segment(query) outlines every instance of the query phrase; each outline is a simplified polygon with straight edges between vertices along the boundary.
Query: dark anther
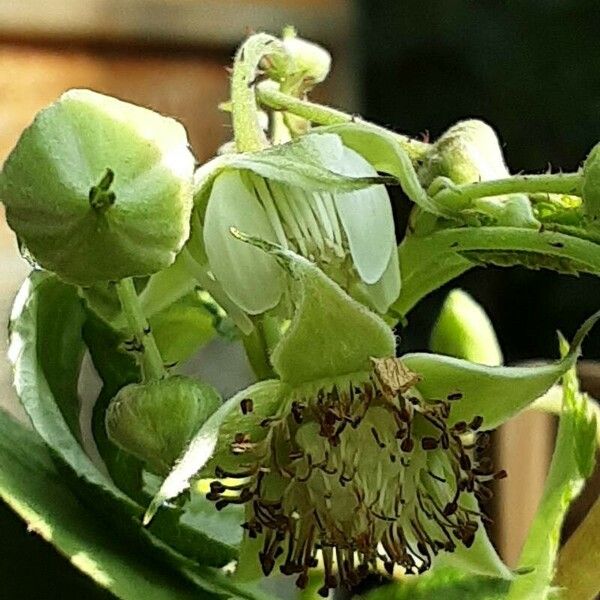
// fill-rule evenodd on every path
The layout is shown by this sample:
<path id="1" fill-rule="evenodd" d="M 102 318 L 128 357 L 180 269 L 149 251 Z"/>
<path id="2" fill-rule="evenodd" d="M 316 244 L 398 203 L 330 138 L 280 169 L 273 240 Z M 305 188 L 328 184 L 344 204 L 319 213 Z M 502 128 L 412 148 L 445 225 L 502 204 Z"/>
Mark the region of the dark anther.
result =
<path id="1" fill-rule="evenodd" d="M 503 469 L 494 474 L 493 478 L 496 480 L 498 480 L 503 479 L 507 477 L 507 473 L 506 470 Z"/>
<path id="2" fill-rule="evenodd" d="M 249 398 L 248 398 L 241 400 L 240 407 L 241 411 L 243 415 L 247 415 L 249 413 L 253 412 L 253 400 Z"/>
<path id="3" fill-rule="evenodd" d="M 447 396 L 447 400 L 452 401 L 456 401 L 462 399 L 463 396 L 462 393 L 458 392 L 454 393 L 452 393 Z"/>
<path id="4" fill-rule="evenodd" d="M 403 452 L 410 452 L 413 450 L 414 446 L 414 441 L 409 436 L 402 441 L 400 447 Z"/>
<path id="5" fill-rule="evenodd" d="M 303 415 L 304 405 L 297 401 L 293 401 L 291 409 L 292 415 L 296 423 L 300 424 L 303 420 Z"/>
<path id="6" fill-rule="evenodd" d="M 482 425 L 484 420 L 483 417 L 478 415 L 479 416 L 475 416 L 469 424 L 469 428 L 474 431 L 478 430 L 481 426 Z"/>
<path id="7" fill-rule="evenodd" d="M 305 589 L 308 584 L 309 578 L 307 573 L 303 571 L 296 580 L 296 586 L 301 589 Z"/>
<path id="8" fill-rule="evenodd" d="M 461 468 L 465 471 L 469 471 L 471 468 L 471 462 L 469 458 L 466 454 L 464 454 L 460 456 L 459 463 Z"/>
<path id="9" fill-rule="evenodd" d="M 464 421 L 460 421 L 456 423 L 455 423 L 453 427 L 452 426 L 453 431 L 459 434 L 465 433 L 467 430 L 468 426 L 466 422 Z"/>
<path id="10" fill-rule="evenodd" d="M 372 426 L 371 431 L 372 435 L 375 441 L 380 448 L 385 448 L 385 444 L 381 442 L 377 431 L 374 426 L 373 428 Z"/>
<path id="11" fill-rule="evenodd" d="M 458 507 L 457 503 L 455 502 L 450 502 L 444 507 L 443 512 L 444 517 L 448 517 L 452 515 L 457 511 Z"/>
<path id="12" fill-rule="evenodd" d="M 433 450 L 437 448 L 438 446 L 438 441 L 436 438 L 430 437 L 424 437 L 421 439 L 421 443 L 423 450 Z"/>

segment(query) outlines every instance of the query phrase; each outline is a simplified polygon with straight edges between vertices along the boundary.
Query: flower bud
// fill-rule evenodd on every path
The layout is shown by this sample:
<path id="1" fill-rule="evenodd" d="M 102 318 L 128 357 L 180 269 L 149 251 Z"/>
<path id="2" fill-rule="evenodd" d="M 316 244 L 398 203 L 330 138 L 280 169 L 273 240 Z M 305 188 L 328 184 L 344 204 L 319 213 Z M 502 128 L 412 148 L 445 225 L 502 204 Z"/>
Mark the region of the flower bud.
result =
<path id="1" fill-rule="evenodd" d="M 292 28 L 287 28 L 283 36 L 283 46 L 285 53 L 281 55 L 273 54 L 268 58 L 267 72 L 270 76 L 279 81 L 292 80 L 301 86 L 301 91 L 306 91 L 325 80 L 331 68 L 331 56 L 328 51 L 316 44 L 300 38 Z"/>
<path id="2" fill-rule="evenodd" d="M 210 386 L 184 376 L 174 376 L 166 379 L 128 385 L 122 388 L 111 401 L 106 414 L 106 426 L 109 437 L 116 445 L 140 459 L 145 463 L 148 470 L 159 475 L 166 475 L 171 467 L 196 431 L 221 404 L 220 395 Z"/>
<path id="3" fill-rule="evenodd" d="M 481 306 L 467 293 L 459 289 L 455 289 L 450 292 L 445 301 L 433 329 L 431 340 L 431 349 L 435 352 L 469 360 L 481 364 L 493 366 L 502 364 L 503 360 L 501 351 L 492 325 L 487 315 Z"/>
<path id="4" fill-rule="evenodd" d="M 23 133 L 5 163 L 0 180 L 0 198 L 5 203 L 8 222 L 34 260 L 66 281 L 84 286 L 98 282 L 150 274 L 171 265 L 189 234 L 189 221 L 192 205 L 192 183 L 194 159 L 189 149 L 185 130 L 181 124 L 147 109 L 87 90 L 70 90 L 38 114 L 33 122 Z"/>
<path id="5" fill-rule="evenodd" d="M 494 130 L 483 121 L 473 119 L 459 122 L 448 129 L 436 142 L 425 158 L 419 173 L 419 177 L 424 186 L 429 186 L 436 177 L 442 176 L 447 177 L 457 184 L 466 184 L 508 177 L 509 173 L 504 161 L 503 155 L 498 138 Z"/>
<path id="6" fill-rule="evenodd" d="M 597 144 L 590 152 L 583 166 L 583 183 L 582 188 L 583 204 L 585 213 L 596 220 L 600 214 L 600 144 Z"/>

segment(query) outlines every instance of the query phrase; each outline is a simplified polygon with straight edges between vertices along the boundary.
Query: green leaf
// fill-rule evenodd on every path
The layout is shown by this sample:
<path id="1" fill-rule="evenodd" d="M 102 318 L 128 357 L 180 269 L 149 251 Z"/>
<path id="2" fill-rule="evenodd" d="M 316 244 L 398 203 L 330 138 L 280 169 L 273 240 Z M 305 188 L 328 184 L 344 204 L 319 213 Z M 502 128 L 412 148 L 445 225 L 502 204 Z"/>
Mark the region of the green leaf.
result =
<path id="1" fill-rule="evenodd" d="M 55 287 L 65 285 L 49 274 L 37 272 L 31 275 L 19 292 L 13 312 L 11 324 L 10 356 L 15 368 L 15 385 L 20 398 L 37 432 L 52 451 L 65 475 L 79 495 L 101 515 L 110 521 L 116 533 L 127 537 L 155 556 L 178 569 L 188 577 L 194 577 L 194 561 L 220 566 L 235 558 L 236 549 L 212 539 L 201 532 L 179 524 L 179 511 L 165 510 L 154 523 L 151 532 L 141 527 L 143 508 L 120 491 L 89 459 L 68 428 L 59 410 L 52 385 L 54 378 L 46 375 L 46 363 L 39 361 L 39 349 L 43 347 L 48 355 L 59 352 L 62 336 L 59 330 L 55 331 L 56 337 L 38 337 L 45 329 L 39 321 L 41 317 L 56 319 L 57 311 L 68 311 L 70 303 L 80 303 L 75 289 L 71 287 L 71 298 L 66 292 L 58 305 L 50 303 Z M 79 330 L 77 323 L 63 321 L 64 328 L 75 326 Z M 74 335 L 67 331 L 65 335 Z"/>
<path id="2" fill-rule="evenodd" d="M 449 423 L 469 421 L 476 416 L 483 416 L 483 429 L 493 429 L 524 408 L 544 393 L 570 368 L 574 365 L 580 352 L 580 345 L 586 335 L 600 317 L 600 311 L 589 317 L 576 334 L 568 353 L 559 361 L 536 367 L 513 367 L 485 366 L 446 356 L 421 353 L 408 354 L 402 357 L 403 363 L 412 371 L 420 375 L 422 379 L 416 386 L 425 399 L 442 399 L 457 393 L 463 394 L 461 399 L 453 402 Z"/>
<path id="3" fill-rule="evenodd" d="M 28 430 L 8 416 L 4 411 L 0 411 L 0 496 L 27 524 L 28 529 L 34 532 L 50 543 L 76 567 L 100 585 L 122 600 L 163 600 L 197 598 L 199 593 L 196 587 L 163 565 L 134 551 L 130 544 L 114 535 L 99 518 L 83 506 L 65 485 L 63 476 L 57 472 L 44 445 L 35 433 Z M 226 594 L 217 595 L 204 592 L 203 599 L 226 598 Z"/>
<path id="4" fill-rule="evenodd" d="M 479 576 L 468 575 L 458 569 L 446 568 L 434 571 L 422 576 L 412 577 L 380 587 L 366 594 L 365 600 L 431 600 L 435 598 L 440 598 L 444 600 L 504 600 L 508 585 L 507 581 Z"/>
<path id="5" fill-rule="evenodd" d="M 518 577 L 511 586 L 508 599 L 535 598 L 546 599 L 552 590 L 551 586 L 554 573 L 554 565 L 560 542 L 560 532 L 565 515 L 571 503 L 580 492 L 593 467 L 596 447 L 595 438 L 595 421 L 588 416 L 586 397 L 579 392 L 576 370 L 573 366 L 563 377 L 563 407 L 554 451 L 542 498 L 525 542 L 518 564 L 519 568 L 534 568 L 531 572 Z M 568 347 L 565 341 L 561 339 L 563 355 L 567 352 Z"/>
<path id="6" fill-rule="evenodd" d="M 564 233 L 547 229 L 534 229 L 522 227 L 489 226 L 485 227 L 449 227 L 436 230 L 427 235 L 408 235 L 399 246 L 400 267 L 402 274 L 402 288 L 398 299 L 392 307 L 393 311 L 401 316 L 406 315 L 415 304 L 432 291 L 478 264 L 493 264 L 501 266 L 523 265 L 528 268 L 537 269 L 543 268 L 573 274 L 581 272 L 600 274 L 600 244 L 592 239 L 590 233 L 582 229 L 570 228 Z"/>

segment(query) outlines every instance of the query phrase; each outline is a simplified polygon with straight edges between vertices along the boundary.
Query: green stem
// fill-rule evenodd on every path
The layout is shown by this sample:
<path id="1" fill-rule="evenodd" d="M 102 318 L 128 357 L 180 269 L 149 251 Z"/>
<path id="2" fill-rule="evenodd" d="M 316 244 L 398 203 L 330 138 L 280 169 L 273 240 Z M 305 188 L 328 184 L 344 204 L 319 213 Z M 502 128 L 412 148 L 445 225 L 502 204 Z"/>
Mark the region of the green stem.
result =
<path id="1" fill-rule="evenodd" d="M 600 535 L 600 497 L 588 513 L 583 521 L 566 543 L 559 554 L 554 582 L 555 586 L 562 588 L 561 598 L 565 600 L 593 600 L 600 591 L 600 571 L 598 567 L 600 560 Z"/>
<path id="2" fill-rule="evenodd" d="M 252 319 L 254 324 L 252 332 L 242 338 L 245 350 L 253 370 L 259 380 L 271 379 L 276 377 L 270 362 L 269 355 L 268 344 L 262 322 L 258 319 Z"/>
<path id="3" fill-rule="evenodd" d="M 382 133 L 394 136 L 409 156 L 413 162 L 421 160 L 429 149 L 431 145 L 411 138 L 405 135 L 392 132 L 384 128 L 363 120 L 358 117 L 330 107 L 325 106 L 302 99 L 259 85 L 257 89 L 257 95 L 260 102 L 271 109 L 285 111 L 301 117 L 315 124 L 327 126 L 356 122 Z"/>
<path id="4" fill-rule="evenodd" d="M 116 283 L 116 289 L 127 324 L 141 355 L 141 363 L 143 382 L 165 378 L 167 374 L 159 351 L 141 306 L 132 278 L 126 278 Z"/>
<path id="5" fill-rule="evenodd" d="M 581 187 L 584 179 L 580 173 L 561 174 L 527 175 L 516 175 L 508 178 L 463 185 L 454 185 L 446 188 L 434 195 L 435 201 L 452 207 L 456 211 L 469 205 L 471 200 L 479 198 L 516 193 L 550 193 L 574 195 L 581 195 Z"/>
<path id="6" fill-rule="evenodd" d="M 235 57 L 231 81 L 231 97 L 233 132 L 238 152 L 248 152 L 259 151 L 269 146 L 267 138 L 259 123 L 255 81 L 261 60 L 267 55 L 276 52 L 281 52 L 281 42 L 276 38 L 267 34 L 261 33 L 250 36 L 239 49 Z"/>

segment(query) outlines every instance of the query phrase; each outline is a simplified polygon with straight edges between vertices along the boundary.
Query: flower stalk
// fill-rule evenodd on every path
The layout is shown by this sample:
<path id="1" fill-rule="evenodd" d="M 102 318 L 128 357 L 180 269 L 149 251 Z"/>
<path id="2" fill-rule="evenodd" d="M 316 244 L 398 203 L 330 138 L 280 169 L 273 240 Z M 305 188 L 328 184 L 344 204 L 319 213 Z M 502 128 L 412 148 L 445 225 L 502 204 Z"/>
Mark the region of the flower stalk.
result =
<path id="1" fill-rule="evenodd" d="M 142 310 L 133 279 L 127 278 L 116 283 L 115 286 L 129 330 L 132 338 L 126 342 L 126 348 L 138 353 L 144 382 L 161 379 L 167 376 L 167 372 L 149 324 Z"/>

